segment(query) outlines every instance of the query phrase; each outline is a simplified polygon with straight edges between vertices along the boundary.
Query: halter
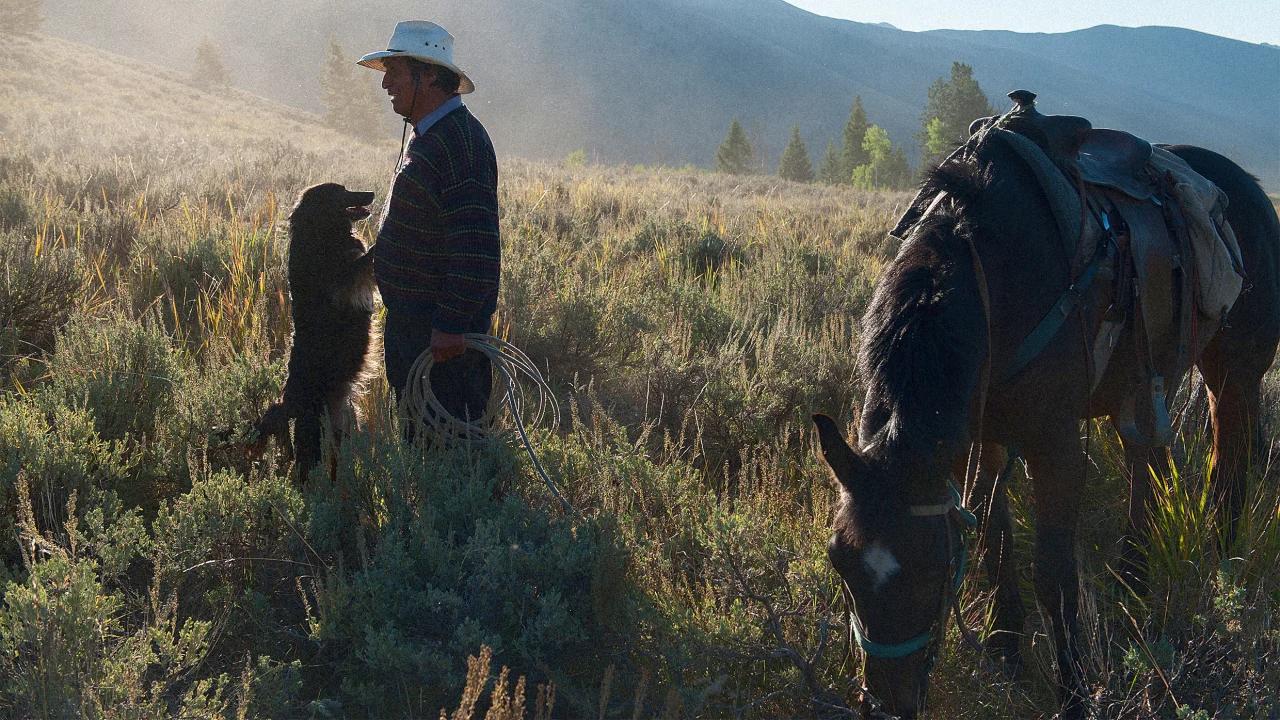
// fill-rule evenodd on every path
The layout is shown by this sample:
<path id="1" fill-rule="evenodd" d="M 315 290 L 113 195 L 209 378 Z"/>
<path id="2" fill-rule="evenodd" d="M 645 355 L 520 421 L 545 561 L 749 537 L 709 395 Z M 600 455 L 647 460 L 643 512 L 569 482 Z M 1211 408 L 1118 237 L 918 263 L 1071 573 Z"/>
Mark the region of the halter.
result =
<path id="1" fill-rule="evenodd" d="M 943 620 L 953 604 L 949 601 L 955 597 L 963 580 L 968 548 L 968 533 L 963 530 L 977 528 L 977 519 L 971 512 L 964 508 L 959 491 L 953 483 L 949 483 L 950 494 L 947 500 L 939 504 L 909 506 L 908 511 L 912 517 L 926 517 L 943 516 L 946 521 L 948 537 L 948 550 L 953 568 L 952 580 L 947 587 L 948 598 L 944 603 L 939 620 Z M 876 643 L 870 639 L 857 616 L 852 595 L 845 584 L 844 588 L 850 608 L 850 625 L 855 642 L 868 656 L 887 659 L 901 658 L 923 649 L 936 639 L 939 621 L 934 621 L 925 631 L 906 641 L 895 644 Z M 956 535 L 961 537 L 962 549 L 958 557 L 951 554 L 952 544 Z M 964 527 L 952 523 L 952 516 L 958 517 Z"/>

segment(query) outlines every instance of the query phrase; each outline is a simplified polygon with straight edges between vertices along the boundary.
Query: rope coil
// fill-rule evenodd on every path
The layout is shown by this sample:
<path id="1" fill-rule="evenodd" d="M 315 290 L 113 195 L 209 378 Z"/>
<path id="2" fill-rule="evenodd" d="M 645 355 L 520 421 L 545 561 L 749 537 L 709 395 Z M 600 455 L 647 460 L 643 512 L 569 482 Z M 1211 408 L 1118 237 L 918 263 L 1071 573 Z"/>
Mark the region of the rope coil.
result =
<path id="1" fill-rule="evenodd" d="M 506 405 L 510 409 L 520 438 L 542 480 L 568 511 L 581 519 L 581 515 L 568 503 L 543 468 L 528 438 L 524 423 L 538 425 L 549 412 L 553 432 L 559 428 L 561 420 L 559 405 L 554 393 L 535 365 L 523 351 L 507 341 L 482 333 L 468 333 L 464 335 L 466 347 L 483 353 L 496 371 L 503 385 Z M 415 360 L 408 373 L 408 383 L 402 406 L 402 419 L 430 431 L 432 437 L 454 443 L 468 444 L 485 442 L 491 437 L 491 428 L 502 405 L 491 403 L 482 416 L 475 419 L 460 419 L 449 414 L 432 391 L 430 380 L 431 369 L 436 362 L 429 347 Z M 521 375 L 537 388 L 537 398 L 531 415 L 526 413 L 527 399 Z"/>

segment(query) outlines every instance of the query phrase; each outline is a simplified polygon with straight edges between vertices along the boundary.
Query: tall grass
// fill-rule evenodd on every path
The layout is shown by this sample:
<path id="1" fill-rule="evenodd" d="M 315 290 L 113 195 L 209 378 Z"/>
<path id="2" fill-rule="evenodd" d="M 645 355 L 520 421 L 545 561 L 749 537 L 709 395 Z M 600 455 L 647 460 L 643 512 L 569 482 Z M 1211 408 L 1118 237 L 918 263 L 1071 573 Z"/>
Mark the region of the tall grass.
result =
<path id="1" fill-rule="evenodd" d="M 839 716 L 852 697 L 835 577 L 824 556 L 835 491 L 813 452 L 807 416 L 817 409 L 853 422 L 861 393 L 854 363 L 860 317 L 877 278 L 898 248 L 886 234 L 909 197 L 677 170 L 501 162 L 504 253 L 499 328 L 543 367 L 572 419 L 561 432 L 533 431 L 542 462 L 584 519 L 566 516 L 513 445 L 422 453 L 400 446 L 386 384 L 375 382 L 359 400 L 363 424 L 336 458 L 337 478 L 291 485 L 282 455 L 249 456 L 253 420 L 281 392 L 288 341 L 284 216 L 303 186 L 326 180 L 382 191 L 396 146 L 357 145 L 244 94 L 211 97 L 172 78 L 47 38 L 85 72 L 51 73 L 10 64 L 0 107 L 0 252 L 6 259 L 0 465 L 0 711 L 20 717 L 301 716 L 521 716 L 535 686 L 542 716 L 710 717 Z M 1252 468 L 1249 513 L 1232 554 L 1219 557 L 1208 520 L 1206 438 L 1191 431 L 1178 449 L 1179 473 L 1158 486 L 1158 540 L 1150 554 L 1153 593 L 1142 600 L 1117 591 L 1111 577 L 1126 491 L 1116 440 L 1094 425 L 1093 467 L 1080 553 L 1095 703 L 1103 717 L 1276 717 L 1280 501 L 1270 460 Z M 935 717 L 1052 717 L 1055 705 L 1046 619 L 1034 613 L 1028 624 L 1028 673 L 1019 683 L 986 676 L 953 636 L 935 670 Z M 1013 481 L 1019 562 L 1030 568 L 1029 482 Z M 69 134 L 55 119 L 85 95 L 102 100 Z M 984 584 L 975 568 L 965 603 L 971 624 L 982 625 Z M 511 669 L 487 696 L 490 661 Z M 1264 435 L 1275 446 L 1273 388 Z"/>

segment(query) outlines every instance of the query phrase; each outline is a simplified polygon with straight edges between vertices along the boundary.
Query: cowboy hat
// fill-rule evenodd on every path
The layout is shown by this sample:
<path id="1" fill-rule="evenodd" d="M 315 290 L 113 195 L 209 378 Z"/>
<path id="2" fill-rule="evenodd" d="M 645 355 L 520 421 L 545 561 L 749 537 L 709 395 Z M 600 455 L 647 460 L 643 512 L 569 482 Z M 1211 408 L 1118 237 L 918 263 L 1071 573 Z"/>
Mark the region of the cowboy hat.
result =
<path id="1" fill-rule="evenodd" d="M 428 21 L 415 20 L 398 22 L 385 50 L 368 54 L 356 62 L 360 65 L 385 72 L 384 59 L 390 57 L 406 57 L 447 68 L 459 75 L 460 81 L 458 92 L 463 95 L 474 91 L 474 85 L 468 76 L 454 64 L 453 47 L 454 37 L 439 25 Z"/>

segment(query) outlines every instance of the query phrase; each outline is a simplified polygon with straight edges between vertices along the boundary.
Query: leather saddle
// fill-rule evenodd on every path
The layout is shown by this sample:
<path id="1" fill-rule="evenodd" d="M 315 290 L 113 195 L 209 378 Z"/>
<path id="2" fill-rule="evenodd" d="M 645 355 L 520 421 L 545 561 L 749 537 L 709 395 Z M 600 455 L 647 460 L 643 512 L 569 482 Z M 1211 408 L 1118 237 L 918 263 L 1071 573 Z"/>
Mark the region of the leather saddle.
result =
<path id="1" fill-rule="evenodd" d="M 1146 167 L 1152 155 L 1152 146 L 1148 141 L 1124 131 L 1093 127 L 1090 121 L 1082 117 L 1066 115 L 1044 115 L 1035 108 L 1035 93 L 1023 89 L 1007 94 L 1018 106 L 1000 119 L 1000 126 L 1029 138 L 1038 144 L 1052 158 L 1066 166 L 1074 168 L 1085 183 L 1095 186 L 1115 189 L 1139 201 L 1150 200 L 1154 195 L 1151 184 L 1144 178 Z"/>
<path id="2" fill-rule="evenodd" d="M 1188 347 L 1192 333 L 1194 299 L 1192 273 L 1181 264 L 1192 256 L 1187 234 L 1176 227 L 1180 213 L 1165 204 L 1169 195 L 1147 168 L 1154 149 L 1148 141 L 1123 131 L 1094 128 L 1085 117 L 1041 114 L 1034 106 L 1036 94 L 1020 89 L 1008 95 L 1018 106 L 1002 116 L 976 120 L 970 131 L 988 130 L 1007 141 L 1032 167 L 1049 199 L 1066 243 L 1071 243 L 1077 269 L 1090 259 L 1088 270 L 1104 263 L 1102 275 L 1115 278 L 1112 306 L 1096 330 L 1091 361 L 1095 389 L 1101 380 L 1120 332 L 1128 327 L 1139 355 L 1134 399 L 1146 395 L 1141 412 L 1143 429 L 1139 429 L 1134 402 L 1127 402 L 1114 420 L 1125 439 L 1149 445 L 1166 445 L 1173 435 L 1166 402 L 1176 391 L 1176 383 L 1167 394 L 1163 378 L 1156 369 L 1153 344 L 1171 338 L 1176 346 L 1175 378 L 1180 378 L 1189 366 L 1191 354 L 1199 350 Z M 1011 377 L 1048 343 L 1047 332 L 1039 326 L 1019 351 Z M 1083 227 L 1079 224 L 1082 205 L 1093 211 Z"/>

